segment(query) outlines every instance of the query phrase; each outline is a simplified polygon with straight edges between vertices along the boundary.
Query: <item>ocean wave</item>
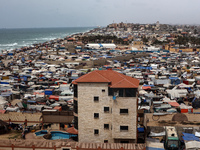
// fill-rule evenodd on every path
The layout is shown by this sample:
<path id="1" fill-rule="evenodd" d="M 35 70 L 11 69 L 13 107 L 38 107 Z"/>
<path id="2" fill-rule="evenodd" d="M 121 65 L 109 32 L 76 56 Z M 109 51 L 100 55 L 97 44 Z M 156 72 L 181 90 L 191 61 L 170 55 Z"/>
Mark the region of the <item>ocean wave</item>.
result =
<path id="1" fill-rule="evenodd" d="M 22 47 L 30 45 L 30 43 L 25 43 L 27 44 L 20 44 L 17 46 Z"/>
<path id="2" fill-rule="evenodd" d="M 44 38 L 39 38 L 31 39 L 31 41 L 48 41 L 56 39 L 56 37 L 46 37 Z"/>
<path id="3" fill-rule="evenodd" d="M 17 46 L 19 44 L 17 43 L 13 43 L 9 44 L 0 44 L 0 46 L 5 47 L 10 47 Z"/>
<path id="4" fill-rule="evenodd" d="M 88 31 L 91 29 L 89 28 L 59 28 L 59 30 L 54 28 L 50 29 L 31 29 L 27 29 L 28 32 L 24 34 L 24 29 L 17 29 L 16 31 L 19 36 L 16 38 L 17 37 L 12 37 L 12 34 L 6 34 L 6 37 L 0 35 L 0 39 L 2 39 L 0 45 L 0 50 L 3 49 L 13 49 L 22 47 L 26 46 L 30 46 L 34 44 L 42 43 L 46 42 L 60 38 L 64 38 L 71 35 L 79 33 L 83 33 Z M 5 39 L 10 39 L 12 40 L 8 41 L 13 43 L 6 43 L 9 42 Z M 5 30 L 5 32 L 11 31 L 9 30 Z"/>

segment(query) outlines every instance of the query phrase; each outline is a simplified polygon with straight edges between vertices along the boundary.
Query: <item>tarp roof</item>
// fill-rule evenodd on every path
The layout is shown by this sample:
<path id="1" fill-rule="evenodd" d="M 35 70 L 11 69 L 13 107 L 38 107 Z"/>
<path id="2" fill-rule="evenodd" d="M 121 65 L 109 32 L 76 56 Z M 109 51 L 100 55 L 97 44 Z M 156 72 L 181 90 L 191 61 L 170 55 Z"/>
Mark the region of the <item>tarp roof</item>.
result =
<path id="1" fill-rule="evenodd" d="M 186 133 L 182 132 L 183 136 L 182 137 L 184 141 L 200 141 L 198 137 L 197 138 L 194 134 Z"/>
<path id="2" fill-rule="evenodd" d="M 78 130 L 77 130 L 73 127 L 69 128 L 66 130 L 66 131 L 71 134 L 78 134 Z"/>
<path id="3" fill-rule="evenodd" d="M 178 107 L 180 105 L 176 102 L 168 102 L 171 106 Z"/>
<path id="4" fill-rule="evenodd" d="M 185 143 L 186 149 L 199 149 L 200 147 L 200 142 L 196 141 L 190 141 Z"/>
<path id="5" fill-rule="evenodd" d="M 148 142 L 148 140 L 146 144 L 147 144 L 146 150 L 164 150 L 164 144 L 163 143 L 153 142 Z"/>

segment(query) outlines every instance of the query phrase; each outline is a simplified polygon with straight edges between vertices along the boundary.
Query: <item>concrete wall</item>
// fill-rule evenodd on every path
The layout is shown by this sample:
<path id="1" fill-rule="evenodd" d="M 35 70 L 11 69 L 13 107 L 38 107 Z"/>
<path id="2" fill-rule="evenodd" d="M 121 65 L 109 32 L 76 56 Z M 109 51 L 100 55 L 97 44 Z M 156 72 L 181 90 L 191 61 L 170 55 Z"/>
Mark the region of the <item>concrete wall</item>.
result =
<path id="1" fill-rule="evenodd" d="M 104 106 L 106 107 L 110 107 L 112 103 L 110 102 L 112 102 L 108 96 L 108 84 L 106 83 L 79 83 L 78 86 L 78 118 L 79 138 L 79 142 L 104 142 L 104 139 L 113 142 L 111 133 L 111 129 L 107 130 L 104 130 L 104 124 L 109 124 L 110 127 L 112 122 L 112 117 L 110 112 L 108 113 L 104 113 Z M 99 102 L 94 102 L 94 96 L 99 96 Z M 94 119 L 94 113 L 99 113 L 99 119 Z M 99 129 L 99 135 L 94 135 L 94 129 Z M 102 92 L 102 89 L 105 89 L 105 92 Z"/>
<path id="2" fill-rule="evenodd" d="M 105 139 L 110 143 L 114 143 L 114 138 L 127 139 L 136 139 L 136 114 L 137 110 L 136 103 L 136 98 L 131 98 L 119 97 L 115 100 L 113 100 L 112 96 L 108 96 L 108 83 L 78 83 L 78 118 L 79 138 L 79 142 L 86 142 L 103 143 Z M 130 109 L 128 114 L 120 115 L 120 108 L 124 109 L 126 108 Z M 121 132 L 120 129 L 120 125 L 129 126 L 129 130 Z M 94 96 L 99 96 L 99 102 L 94 102 Z M 97 119 L 94 118 L 94 113 L 99 113 L 99 118 Z M 97 135 L 94 134 L 94 129 L 99 129 L 99 134 Z M 104 112 L 104 107 L 109 107 L 109 112 Z M 109 124 L 109 129 L 104 129 L 104 124 Z M 105 89 L 105 92 L 101 91 Z"/>
<path id="3" fill-rule="evenodd" d="M 117 97 L 116 100 L 113 101 L 113 109 L 112 113 L 113 119 L 112 117 L 113 126 L 112 133 L 112 137 L 118 139 L 136 139 L 136 135 L 137 129 L 136 130 L 137 112 L 137 99 L 133 97 Z M 128 109 L 128 114 L 120 114 L 120 109 Z M 120 126 L 128 126 L 128 131 L 120 131 Z M 112 102 L 112 97 L 111 100 Z"/>
<path id="4" fill-rule="evenodd" d="M 31 125 L 37 124 L 42 121 L 42 117 L 41 119 L 42 113 L 37 113 L 31 114 L 27 113 L 15 112 L 8 112 L 10 113 L 2 114 L 0 115 L 0 119 L 4 121 L 9 121 L 10 118 L 11 122 L 23 124 L 23 122 L 25 122 L 26 118 L 28 122 L 27 124 L 28 126 Z"/>
<path id="5" fill-rule="evenodd" d="M 182 48 L 176 49 L 172 47 L 169 47 L 169 45 L 165 45 L 165 49 L 168 50 L 170 50 L 170 52 L 179 52 L 179 50 L 182 50 L 182 52 L 193 52 L 193 48 L 181 49 Z M 198 49 L 197 47 L 196 51 L 200 51 L 199 47 Z"/>
<path id="6" fill-rule="evenodd" d="M 171 121 L 173 117 L 176 113 L 166 115 L 162 116 L 153 116 L 153 113 L 146 113 L 144 119 L 144 126 L 162 126 L 164 125 L 167 126 L 164 124 L 158 122 L 163 120 L 166 121 Z M 199 120 L 199 114 L 194 114 L 184 113 L 184 115 L 186 115 L 188 119 L 189 122 L 194 122 L 194 123 L 192 124 L 183 124 L 180 122 L 175 123 L 177 124 L 170 124 L 173 126 L 189 126 L 187 127 L 194 126 L 199 126 L 200 121 Z M 194 124 L 195 123 L 197 123 L 198 124 Z"/>

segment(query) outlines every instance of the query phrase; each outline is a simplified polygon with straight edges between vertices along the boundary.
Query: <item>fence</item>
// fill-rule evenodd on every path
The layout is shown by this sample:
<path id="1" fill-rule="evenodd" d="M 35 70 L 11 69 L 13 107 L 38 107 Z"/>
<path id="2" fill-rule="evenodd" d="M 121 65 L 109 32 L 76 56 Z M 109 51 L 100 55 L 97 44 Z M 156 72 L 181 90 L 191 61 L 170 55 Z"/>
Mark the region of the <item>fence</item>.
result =
<path id="1" fill-rule="evenodd" d="M 47 150 L 45 149 L 50 150 L 146 150 L 146 147 L 142 148 L 134 149 L 126 149 L 122 147 L 119 149 L 105 149 L 100 147 L 96 148 L 81 148 L 77 146 L 75 147 L 77 148 L 66 147 L 62 147 L 64 148 L 54 146 L 52 147 L 38 147 L 34 145 L 30 146 L 16 146 L 12 144 L 11 146 L 1 146 L 0 144 L 0 149 L 3 148 L 8 148 L 12 150 L 16 150 L 20 149 L 21 150 L 21 149 L 30 150 L 36 150 L 38 149 Z"/>
<path id="2" fill-rule="evenodd" d="M 100 147 L 96 148 L 79 148 L 78 146 L 74 149 L 77 150 L 146 150 L 146 147 L 142 149 L 138 148 L 139 149 L 126 149 L 122 147 L 119 149 L 105 149 Z"/>
<path id="3" fill-rule="evenodd" d="M 57 146 L 49 147 L 38 147 L 34 145 L 30 146 L 18 146 L 11 144 L 13 145 L 8 146 L 2 145 L 0 145 L 0 149 L 4 148 L 8 148 L 12 150 L 16 150 L 20 149 L 21 150 L 21 149 L 28 150 L 35 150 L 40 149 L 55 150 L 60 150 L 61 147 L 55 147 Z"/>

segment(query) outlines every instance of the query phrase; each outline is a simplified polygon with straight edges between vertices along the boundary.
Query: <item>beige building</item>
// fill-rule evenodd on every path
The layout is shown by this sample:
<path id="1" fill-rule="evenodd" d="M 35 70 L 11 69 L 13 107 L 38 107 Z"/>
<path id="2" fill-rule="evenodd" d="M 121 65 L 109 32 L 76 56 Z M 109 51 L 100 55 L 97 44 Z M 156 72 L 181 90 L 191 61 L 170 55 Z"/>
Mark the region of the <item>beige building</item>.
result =
<path id="1" fill-rule="evenodd" d="M 73 82 L 74 86 L 74 117 L 75 127 L 78 131 L 79 142 L 108 143 L 132 143 L 136 141 L 137 135 L 137 89 L 139 85 L 139 80 L 132 78 L 111 70 L 97 70 L 99 71 L 94 71 L 79 78 Z"/>
<path id="2" fill-rule="evenodd" d="M 134 46 L 142 46 L 143 45 L 143 41 L 139 40 L 136 40 L 132 42 Z"/>

